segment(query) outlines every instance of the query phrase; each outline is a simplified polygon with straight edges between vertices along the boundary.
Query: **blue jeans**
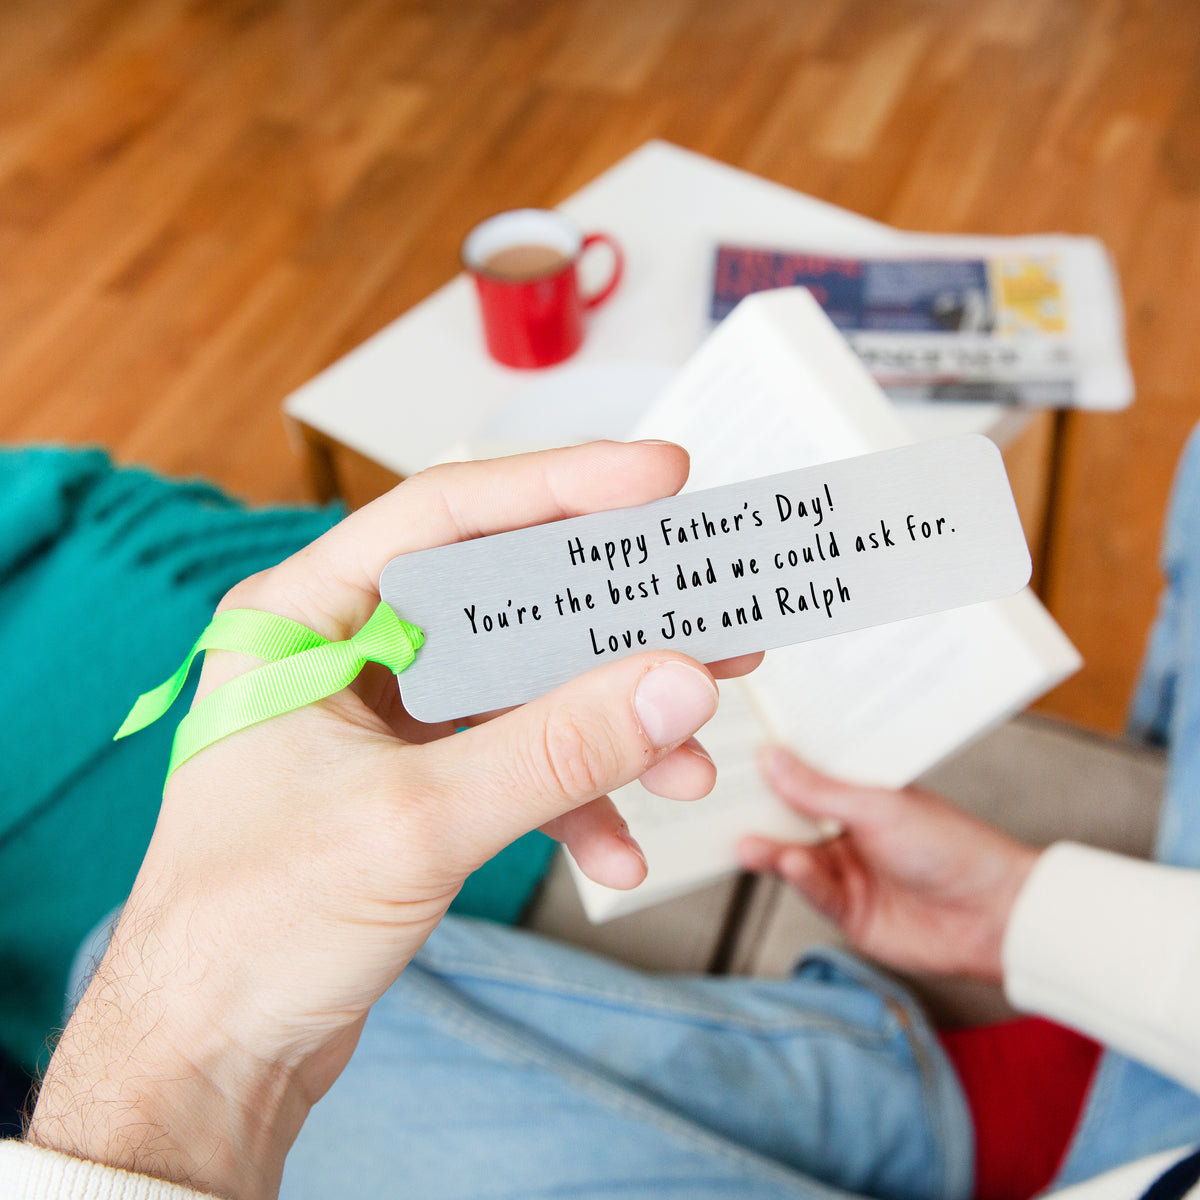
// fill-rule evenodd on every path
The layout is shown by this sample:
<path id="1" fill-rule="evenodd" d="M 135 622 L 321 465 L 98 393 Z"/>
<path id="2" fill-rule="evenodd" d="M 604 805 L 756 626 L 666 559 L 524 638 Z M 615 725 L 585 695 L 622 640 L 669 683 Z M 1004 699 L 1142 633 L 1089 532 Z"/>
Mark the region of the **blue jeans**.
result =
<path id="1" fill-rule="evenodd" d="M 372 1012 L 350 1067 L 312 1114 L 286 1164 L 282 1200 L 305 1200 L 345 1193 L 368 1198 L 408 1195 L 428 1200 L 506 1197 L 739 1198 L 795 1197 L 835 1200 L 848 1192 L 906 1200 L 968 1200 L 974 1175 L 971 1122 L 956 1078 L 923 1014 L 905 991 L 851 957 L 829 952 L 807 959 L 788 980 L 648 976 L 518 930 L 451 917 Z"/>

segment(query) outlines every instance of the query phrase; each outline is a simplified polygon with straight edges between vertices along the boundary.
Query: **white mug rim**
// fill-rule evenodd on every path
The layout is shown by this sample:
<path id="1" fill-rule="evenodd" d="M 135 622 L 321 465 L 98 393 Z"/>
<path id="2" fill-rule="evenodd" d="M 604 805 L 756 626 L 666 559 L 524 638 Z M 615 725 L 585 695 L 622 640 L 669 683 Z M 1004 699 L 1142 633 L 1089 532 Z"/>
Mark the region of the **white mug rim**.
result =
<path id="1" fill-rule="evenodd" d="M 584 236 L 582 230 L 573 220 L 557 210 L 530 207 L 500 211 L 477 223 L 465 236 L 460 252 L 461 261 L 466 271 L 501 283 L 524 284 L 559 274 L 565 267 L 574 263 L 581 252 Z M 516 279 L 488 270 L 482 260 L 512 244 L 528 244 L 532 241 L 559 250 L 567 260 L 566 264 L 549 271 L 523 279 Z M 505 226 L 528 229 L 536 225 L 553 227 L 560 236 L 558 240 L 548 240 L 527 234 L 523 240 L 504 241 L 497 232 Z M 495 235 L 499 240 L 491 243 L 489 235 Z"/>

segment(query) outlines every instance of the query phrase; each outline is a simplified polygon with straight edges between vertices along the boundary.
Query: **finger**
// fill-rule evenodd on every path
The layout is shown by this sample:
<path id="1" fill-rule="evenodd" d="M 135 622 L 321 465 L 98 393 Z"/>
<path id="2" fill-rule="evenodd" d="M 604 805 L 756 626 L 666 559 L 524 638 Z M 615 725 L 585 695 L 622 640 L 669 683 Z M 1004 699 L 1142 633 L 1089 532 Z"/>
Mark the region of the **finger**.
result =
<path id="1" fill-rule="evenodd" d="M 821 912 L 840 924 L 846 909 L 846 897 L 836 851 L 825 845 L 811 847 L 780 842 L 755 836 L 740 838 L 737 848 L 738 859 L 747 870 L 776 874 L 801 893 Z"/>
<path id="2" fill-rule="evenodd" d="M 762 651 L 707 664 L 711 674 L 718 679 L 725 679 L 743 676 L 755 670 L 761 663 L 764 657 Z"/>
<path id="3" fill-rule="evenodd" d="M 307 548 L 235 589 L 222 606 L 265 607 L 310 625 L 326 636 L 342 638 L 361 626 L 378 601 L 378 579 L 383 568 L 395 555 L 597 511 L 640 504 L 676 493 L 687 477 L 688 457 L 682 448 L 666 442 L 598 443 L 480 462 L 445 464 L 419 473 L 348 517 Z"/>
<path id="4" fill-rule="evenodd" d="M 784 747 L 768 746 L 759 751 L 759 766 L 769 785 L 787 805 L 803 815 L 815 820 L 832 819 L 849 828 L 874 823 L 885 818 L 897 794 L 884 789 L 859 787 L 827 776 L 809 766 Z"/>
<path id="5" fill-rule="evenodd" d="M 716 767 L 707 752 L 697 740 L 692 738 L 648 770 L 640 778 L 641 786 L 654 795 L 677 801 L 695 801 L 709 794 L 716 782 Z"/>
<path id="6" fill-rule="evenodd" d="M 420 748 L 423 767 L 438 784 L 438 801 L 460 836 L 465 863 L 480 851 L 493 852 L 528 829 L 540 826 L 642 775 L 695 733 L 715 712 L 719 693 L 705 668 L 681 655 L 659 652 L 638 655 L 597 669 L 493 721 Z"/>
<path id="7" fill-rule="evenodd" d="M 756 835 L 747 835 L 739 839 L 736 846 L 738 861 L 746 870 L 779 875 L 779 859 L 790 844 Z"/>
<path id="8" fill-rule="evenodd" d="M 543 825 L 542 832 L 562 842 L 584 874 L 595 882 L 608 887 L 625 890 L 635 887 L 643 881 L 647 872 L 645 857 L 625 822 L 609 797 L 602 796 Z"/>

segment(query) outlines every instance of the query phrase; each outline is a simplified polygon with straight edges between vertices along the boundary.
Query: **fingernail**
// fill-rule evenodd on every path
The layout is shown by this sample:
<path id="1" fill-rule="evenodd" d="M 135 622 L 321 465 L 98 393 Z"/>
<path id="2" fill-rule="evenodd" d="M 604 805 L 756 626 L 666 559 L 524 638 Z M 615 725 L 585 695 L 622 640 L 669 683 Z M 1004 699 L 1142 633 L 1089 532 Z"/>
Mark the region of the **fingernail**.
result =
<path id="1" fill-rule="evenodd" d="M 627 824 L 623 824 L 617 831 L 617 835 L 637 856 L 644 866 L 648 867 L 646 856 L 640 845 L 632 835 Z"/>
<path id="2" fill-rule="evenodd" d="M 635 444 L 655 446 L 677 446 L 677 443 L 661 439 L 639 439 Z"/>
<path id="3" fill-rule="evenodd" d="M 657 749 L 678 743 L 695 733 L 716 711 L 718 700 L 717 689 L 708 676 L 696 669 L 679 663 L 666 663 L 652 670 L 641 679 L 634 694 L 634 708 L 643 730 Z"/>

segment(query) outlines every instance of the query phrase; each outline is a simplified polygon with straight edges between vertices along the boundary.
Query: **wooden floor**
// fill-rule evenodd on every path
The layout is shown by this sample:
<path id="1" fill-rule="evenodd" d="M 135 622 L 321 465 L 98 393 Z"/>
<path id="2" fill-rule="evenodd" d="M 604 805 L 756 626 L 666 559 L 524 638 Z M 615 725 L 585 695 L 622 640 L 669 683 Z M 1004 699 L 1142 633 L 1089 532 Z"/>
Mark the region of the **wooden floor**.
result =
<path id="1" fill-rule="evenodd" d="M 1087 671 L 1052 698 L 1050 707 L 1102 728 L 1117 727 L 1156 591 L 1155 544 L 1173 461 L 1200 407 L 1200 6 L 1193 0 L 452 0 L 422 4 L 366 0 L 6 0 L 0 7 L 0 438 L 103 442 L 122 460 L 212 478 L 257 501 L 303 498 L 304 473 L 283 432 L 277 405 L 288 391 L 451 276 L 461 235 L 475 219 L 501 207 L 555 202 L 650 136 L 664 137 L 883 220 L 918 229 L 1007 233 L 1055 230 L 1100 235 L 1120 263 L 1139 397 L 1126 415 L 1068 417 L 1047 599 L 1088 659 Z"/>

